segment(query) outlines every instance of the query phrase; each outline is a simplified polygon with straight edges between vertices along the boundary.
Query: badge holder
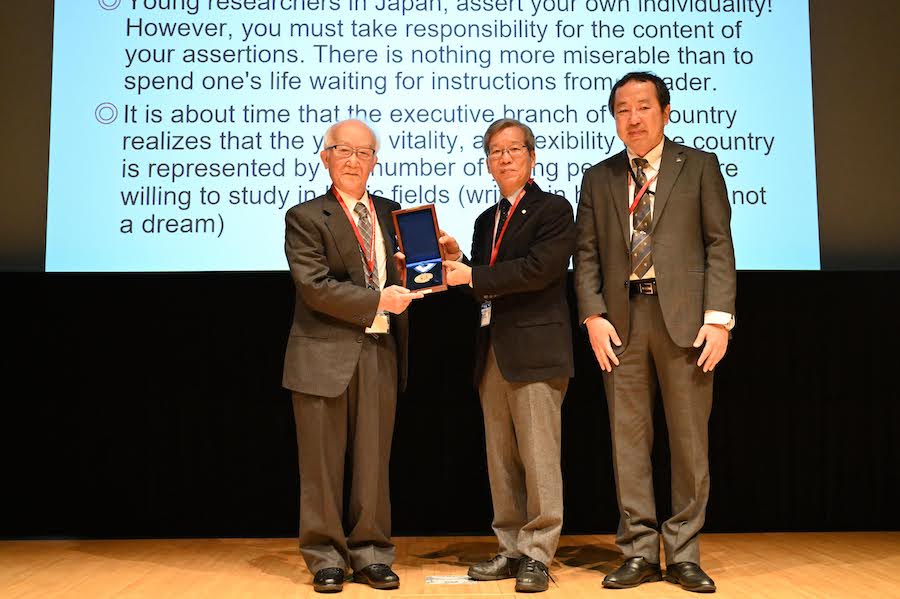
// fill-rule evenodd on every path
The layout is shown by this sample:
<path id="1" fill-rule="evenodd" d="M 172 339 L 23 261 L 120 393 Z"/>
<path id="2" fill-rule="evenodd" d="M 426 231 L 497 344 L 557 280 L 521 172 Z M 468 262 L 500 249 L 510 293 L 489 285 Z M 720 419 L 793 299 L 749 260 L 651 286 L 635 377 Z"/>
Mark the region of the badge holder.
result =
<path id="1" fill-rule="evenodd" d="M 429 205 L 391 212 L 400 250 L 406 256 L 406 268 L 402 277 L 402 285 L 412 291 L 437 292 L 446 290 L 443 249 L 438 242 L 440 231 L 437 222 L 435 206 Z"/>

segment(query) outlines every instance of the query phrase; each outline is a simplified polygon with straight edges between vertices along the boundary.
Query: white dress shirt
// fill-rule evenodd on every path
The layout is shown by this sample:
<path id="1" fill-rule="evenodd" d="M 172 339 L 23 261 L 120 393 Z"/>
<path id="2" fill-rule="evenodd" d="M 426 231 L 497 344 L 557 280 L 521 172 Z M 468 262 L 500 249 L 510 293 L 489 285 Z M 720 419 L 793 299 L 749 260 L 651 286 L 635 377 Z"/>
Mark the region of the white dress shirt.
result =
<path id="1" fill-rule="evenodd" d="M 379 283 L 379 289 L 383 290 L 385 286 L 387 269 L 386 262 L 387 258 L 384 249 L 384 240 L 381 228 L 378 222 L 377 215 L 374 211 L 374 203 L 370 206 L 368 194 L 364 194 L 361 198 L 352 199 L 350 195 L 345 192 L 338 190 L 346 205 L 354 222 L 358 228 L 359 222 L 359 216 L 354 209 L 358 203 L 363 202 L 367 209 L 373 208 L 369 212 L 369 219 L 371 224 L 374 228 L 375 245 L 374 250 Z M 379 317 L 384 318 L 384 314 L 377 313 L 369 327 L 365 329 L 365 333 L 373 333 L 384 332 L 383 330 L 372 328 Z M 368 267 L 360 251 L 360 256 L 365 271 L 367 271 Z"/>

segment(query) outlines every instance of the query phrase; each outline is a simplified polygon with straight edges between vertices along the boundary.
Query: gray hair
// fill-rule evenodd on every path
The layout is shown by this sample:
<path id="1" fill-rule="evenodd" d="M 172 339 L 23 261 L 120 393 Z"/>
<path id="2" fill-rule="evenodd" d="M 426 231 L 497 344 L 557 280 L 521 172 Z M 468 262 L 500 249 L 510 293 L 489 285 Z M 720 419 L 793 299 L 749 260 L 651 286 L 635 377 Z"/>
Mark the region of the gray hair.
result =
<path id="1" fill-rule="evenodd" d="M 380 141 L 375 131 L 365 122 L 357 119 L 348 119 L 336 122 L 329 127 L 325 133 L 323 143 L 323 149 L 335 144 L 334 142 L 335 133 L 342 125 L 353 122 L 363 125 L 370 133 L 375 141 L 375 149 L 376 154 L 380 148 Z"/>
<path id="2" fill-rule="evenodd" d="M 510 127 L 517 127 L 521 129 L 524 134 L 526 147 L 532 154 L 535 150 L 535 136 L 529 126 L 515 119 L 509 118 L 503 118 L 495 121 L 489 126 L 483 137 L 483 148 L 486 155 L 489 155 L 489 146 L 491 138 L 500 131 Z"/>

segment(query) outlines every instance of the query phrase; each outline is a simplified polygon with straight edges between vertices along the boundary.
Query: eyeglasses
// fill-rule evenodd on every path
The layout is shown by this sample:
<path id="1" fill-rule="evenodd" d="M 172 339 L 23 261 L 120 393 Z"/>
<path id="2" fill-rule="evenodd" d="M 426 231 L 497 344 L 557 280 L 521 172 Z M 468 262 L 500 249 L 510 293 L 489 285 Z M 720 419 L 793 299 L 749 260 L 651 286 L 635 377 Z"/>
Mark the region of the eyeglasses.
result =
<path id="1" fill-rule="evenodd" d="M 332 150 L 337 157 L 341 159 L 347 159 L 355 154 L 361 161 L 370 161 L 375 155 L 375 150 L 367 147 L 353 147 L 341 144 L 337 144 L 324 148 L 327 150 Z"/>
<path id="2" fill-rule="evenodd" d="M 490 159 L 496 161 L 501 159 L 504 154 L 508 154 L 511 160 L 515 160 L 526 154 L 529 150 L 524 146 L 513 146 L 508 148 L 491 150 L 488 155 Z"/>

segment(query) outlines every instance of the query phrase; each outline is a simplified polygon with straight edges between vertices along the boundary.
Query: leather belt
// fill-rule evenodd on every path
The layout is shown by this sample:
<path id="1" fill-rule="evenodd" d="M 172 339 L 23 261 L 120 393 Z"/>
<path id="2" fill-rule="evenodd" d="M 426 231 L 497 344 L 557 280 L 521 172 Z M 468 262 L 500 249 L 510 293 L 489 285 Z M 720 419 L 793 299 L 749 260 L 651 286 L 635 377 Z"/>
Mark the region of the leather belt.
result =
<path id="1" fill-rule="evenodd" d="M 633 280 L 629 281 L 629 296 L 642 295 L 658 295 L 657 284 L 656 279 L 646 279 L 642 280 Z"/>

